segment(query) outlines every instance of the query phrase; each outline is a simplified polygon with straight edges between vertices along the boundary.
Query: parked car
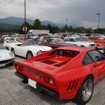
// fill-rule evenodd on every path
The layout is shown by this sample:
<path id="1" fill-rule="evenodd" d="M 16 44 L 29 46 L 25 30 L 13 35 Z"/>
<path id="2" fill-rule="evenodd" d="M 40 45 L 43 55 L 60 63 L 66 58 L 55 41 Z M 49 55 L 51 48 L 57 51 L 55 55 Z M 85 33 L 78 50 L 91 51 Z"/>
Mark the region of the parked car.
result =
<path id="1" fill-rule="evenodd" d="M 93 38 L 95 37 L 89 39 L 96 43 L 97 47 L 103 48 L 104 46 L 105 48 L 105 39 L 103 38 L 104 39 L 100 38 L 102 39 L 98 38 Z"/>
<path id="2" fill-rule="evenodd" d="M 11 63 L 13 63 L 15 57 L 14 56 L 11 52 L 3 48 L 2 44 L 0 44 L 0 67 L 5 67 L 7 65 Z"/>
<path id="3" fill-rule="evenodd" d="M 18 46 L 22 44 L 21 42 L 12 40 L 7 40 L 9 41 L 5 41 L 3 44 L 4 48 L 11 51 L 13 47 L 18 45 Z"/>
<path id="4" fill-rule="evenodd" d="M 95 42 L 89 41 L 83 41 L 82 38 L 78 37 L 67 37 L 64 39 L 65 43 L 76 44 L 77 46 L 84 47 L 96 47 L 96 46 Z"/>
<path id="5" fill-rule="evenodd" d="M 74 44 L 69 44 L 64 42 L 64 41 L 60 39 L 50 38 L 45 38 L 44 41 L 40 41 L 42 40 L 38 41 L 40 40 L 30 39 L 27 40 L 22 44 L 26 46 L 27 44 L 27 46 L 30 45 L 35 45 L 48 46 L 52 48 L 52 49 L 60 47 L 64 47 L 67 46 L 65 47 L 70 46 L 78 46 Z"/>
<path id="6" fill-rule="evenodd" d="M 47 46 L 36 45 L 35 43 L 31 42 L 31 40 L 26 41 L 28 40 L 26 40 L 24 43 L 20 43 L 20 42 L 17 44 L 13 44 L 13 43 L 9 45 L 9 50 L 16 55 L 27 58 L 29 58 L 37 55 L 50 50 L 53 49 L 51 47 Z M 5 47 L 6 49 L 6 45 L 4 45 Z"/>
<path id="7" fill-rule="evenodd" d="M 75 44 L 65 43 L 64 40 L 63 40 L 59 38 L 44 38 L 44 40 L 42 41 L 37 42 L 40 44 L 38 45 L 42 45 L 49 46 L 54 49 L 55 48 L 61 47 L 74 46 L 78 46 Z"/>
<path id="8" fill-rule="evenodd" d="M 65 99 L 73 99 L 81 105 L 83 105 L 87 103 L 90 100 L 93 93 L 94 88 L 94 84 L 98 82 L 101 78 L 105 77 L 105 55 L 96 49 L 84 47 L 78 47 L 74 46 L 76 47 L 63 47 L 57 48 L 47 52 L 34 57 L 24 61 L 20 62 L 14 62 L 14 66 L 16 70 L 16 75 L 20 77 L 27 83 L 40 91 L 44 92 L 50 95 L 58 98 L 62 100 Z"/>

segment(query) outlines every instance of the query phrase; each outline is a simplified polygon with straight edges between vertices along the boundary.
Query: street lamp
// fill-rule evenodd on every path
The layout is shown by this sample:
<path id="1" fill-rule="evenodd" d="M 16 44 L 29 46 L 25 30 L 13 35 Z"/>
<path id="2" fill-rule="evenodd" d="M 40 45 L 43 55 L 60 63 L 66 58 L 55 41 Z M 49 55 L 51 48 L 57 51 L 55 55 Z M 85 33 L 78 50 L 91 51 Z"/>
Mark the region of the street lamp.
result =
<path id="1" fill-rule="evenodd" d="M 100 21 L 100 13 L 95 14 L 99 17 L 98 18 L 97 29 L 99 29 Z"/>
<path id="2" fill-rule="evenodd" d="M 66 35 L 68 32 L 67 33 L 68 29 L 68 18 L 66 18 L 66 26 L 65 24 L 66 31 Z"/>

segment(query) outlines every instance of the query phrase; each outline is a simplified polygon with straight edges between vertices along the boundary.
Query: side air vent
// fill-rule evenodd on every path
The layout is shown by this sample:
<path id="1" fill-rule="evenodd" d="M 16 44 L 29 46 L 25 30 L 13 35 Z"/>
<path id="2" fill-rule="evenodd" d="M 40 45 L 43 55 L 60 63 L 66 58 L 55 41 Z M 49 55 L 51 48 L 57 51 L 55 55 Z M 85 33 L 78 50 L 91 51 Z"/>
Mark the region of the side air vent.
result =
<path id="1" fill-rule="evenodd" d="M 68 86 L 66 90 L 67 91 L 71 90 L 76 89 L 77 85 L 78 85 L 79 79 L 75 79 L 77 80 L 70 81 Z"/>

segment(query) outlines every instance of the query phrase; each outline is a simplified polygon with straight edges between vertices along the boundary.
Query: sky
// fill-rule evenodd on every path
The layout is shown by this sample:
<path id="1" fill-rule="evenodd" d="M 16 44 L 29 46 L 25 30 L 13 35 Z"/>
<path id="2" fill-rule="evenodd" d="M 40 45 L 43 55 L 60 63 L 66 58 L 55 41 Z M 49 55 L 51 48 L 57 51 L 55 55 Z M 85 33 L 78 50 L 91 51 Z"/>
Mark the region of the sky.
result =
<path id="1" fill-rule="evenodd" d="M 32 20 L 39 19 L 40 21 L 47 20 L 56 23 L 60 23 L 67 24 L 68 26 L 72 25 L 76 25 L 88 28 L 94 28 L 94 29 L 98 27 L 99 25 L 99 28 L 105 28 L 105 0 L 26 0 L 26 18 L 29 19 L 34 19 Z M 0 0 L 0 18 L 13 17 L 19 17 L 24 18 L 24 0 Z M 99 13 L 99 15 L 96 14 Z M 100 21 L 97 20 L 99 19 Z"/>

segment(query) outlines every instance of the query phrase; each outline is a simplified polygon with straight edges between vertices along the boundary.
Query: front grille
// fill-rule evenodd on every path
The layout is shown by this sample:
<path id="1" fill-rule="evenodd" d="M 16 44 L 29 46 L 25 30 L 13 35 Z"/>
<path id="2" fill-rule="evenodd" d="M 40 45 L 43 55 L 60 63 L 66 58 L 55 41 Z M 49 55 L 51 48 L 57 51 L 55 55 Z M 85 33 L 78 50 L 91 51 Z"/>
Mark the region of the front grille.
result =
<path id="1" fill-rule="evenodd" d="M 10 62 L 11 60 L 12 59 L 8 60 L 0 61 L 0 64 L 4 64 Z"/>

